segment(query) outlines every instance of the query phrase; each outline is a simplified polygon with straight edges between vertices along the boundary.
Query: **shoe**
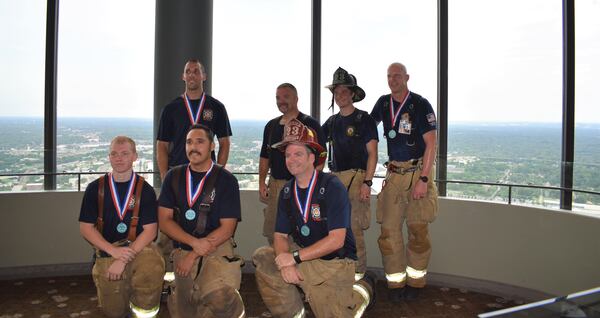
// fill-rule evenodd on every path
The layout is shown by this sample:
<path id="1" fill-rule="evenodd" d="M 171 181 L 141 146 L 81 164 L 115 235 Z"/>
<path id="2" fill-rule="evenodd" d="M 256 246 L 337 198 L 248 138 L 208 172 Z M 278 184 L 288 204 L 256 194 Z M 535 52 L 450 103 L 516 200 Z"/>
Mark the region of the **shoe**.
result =
<path id="1" fill-rule="evenodd" d="M 389 289 L 389 300 L 393 303 L 399 303 L 403 300 L 404 296 L 405 288 L 396 288 L 392 289 Z"/>
<path id="2" fill-rule="evenodd" d="M 422 288 L 418 288 L 410 286 L 406 286 L 405 288 L 404 295 L 403 295 L 405 300 L 413 300 L 417 299 L 419 295 Z"/>
<path id="3" fill-rule="evenodd" d="M 367 271 L 364 275 L 362 279 L 363 280 L 368 284 L 370 285 L 372 293 L 371 293 L 370 297 L 370 301 L 366 309 L 367 311 L 371 309 L 375 305 L 376 301 L 376 289 L 377 277 L 375 273 L 371 271 Z"/>

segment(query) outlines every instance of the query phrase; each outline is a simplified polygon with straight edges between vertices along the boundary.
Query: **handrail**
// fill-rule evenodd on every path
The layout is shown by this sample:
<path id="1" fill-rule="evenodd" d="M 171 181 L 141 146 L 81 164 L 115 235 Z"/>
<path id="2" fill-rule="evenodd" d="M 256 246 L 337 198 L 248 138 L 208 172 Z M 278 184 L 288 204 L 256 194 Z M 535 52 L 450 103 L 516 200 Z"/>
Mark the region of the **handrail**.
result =
<path id="1" fill-rule="evenodd" d="M 552 186 L 545 186 L 529 184 L 520 184 L 476 181 L 452 180 L 436 180 L 434 181 L 439 184 L 441 183 L 446 184 L 450 183 L 461 184 L 465 184 L 484 185 L 508 187 L 508 205 L 512 204 L 512 188 L 523 188 L 542 189 L 560 191 L 570 191 L 580 193 L 595 195 L 600 195 L 600 192 L 562 187 Z M 40 176 L 49 176 L 56 175 L 54 176 L 67 175 L 78 175 L 78 191 L 81 191 L 81 175 L 98 175 L 107 173 L 105 172 L 87 172 L 75 172 L 39 173 L 0 173 L 0 177 Z M 233 171 L 233 175 L 256 175 L 256 172 L 237 172 Z M 139 174 L 150 174 L 155 175 L 159 173 L 155 171 L 140 171 L 142 172 L 135 171 Z M 375 176 L 375 178 L 384 178 L 381 176 Z"/>

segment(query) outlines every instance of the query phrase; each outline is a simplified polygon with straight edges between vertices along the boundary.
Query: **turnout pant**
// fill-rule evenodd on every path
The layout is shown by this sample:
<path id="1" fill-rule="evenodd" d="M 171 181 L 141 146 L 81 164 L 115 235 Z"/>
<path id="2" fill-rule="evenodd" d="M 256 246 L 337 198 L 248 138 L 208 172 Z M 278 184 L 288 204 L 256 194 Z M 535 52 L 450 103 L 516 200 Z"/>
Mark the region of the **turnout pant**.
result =
<path id="1" fill-rule="evenodd" d="M 319 259 L 302 262 L 297 266 L 304 279 L 298 286 L 286 283 L 283 279 L 275 263 L 275 254 L 273 248 L 264 246 L 254 251 L 253 260 L 256 270 L 256 279 L 259 291 L 264 302 L 271 313 L 275 317 L 303 317 L 304 307 L 298 287 L 302 289 L 311 308 L 316 317 L 359 317 L 364 312 L 373 294 L 373 290 L 369 284 L 362 280 L 354 283 L 355 261 L 348 259 L 323 260 Z"/>
<path id="2" fill-rule="evenodd" d="M 171 294 L 168 299 L 168 305 L 171 318 L 218 317 L 244 317 L 245 313 L 244 305 L 239 291 L 241 280 L 241 267 L 243 260 L 233 254 L 233 245 L 231 240 L 220 245 L 214 253 L 196 260 L 188 276 L 183 277 L 175 273 L 175 284 L 171 288 Z M 178 263 L 190 252 L 180 249 L 175 249 L 172 254 L 174 268 L 177 268 Z"/>
<path id="3" fill-rule="evenodd" d="M 413 201 L 411 193 L 421 174 L 422 166 L 422 160 L 415 163 L 411 161 L 401 162 L 392 161 L 391 164 L 396 167 L 393 173 L 389 168 L 382 191 L 378 194 L 376 218 L 381 225 L 381 233 L 378 240 L 379 247 L 382 255 L 384 269 L 387 282 L 389 288 L 398 288 L 403 287 L 407 284 L 413 287 L 425 287 L 427 268 L 432 250 L 427 226 L 436 219 L 437 213 L 437 188 L 434 182 L 435 170 L 431 169 L 427 186 L 427 197 Z M 408 243 L 405 247 L 402 230 L 406 220 L 408 235 Z"/>
<path id="4" fill-rule="evenodd" d="M 263 209 L 264 218 L 263 231 L 263 235 L 267 238 L 269 245 L 273 246 L 273 240 L 278 204 L 279 195 L 286 182 L 286 180 L 269 177 L 268 186 L 268 201 L 267 206 Z"/>
<path id="5" fill-rule="evenodd" d="M 351 227 L 355 238 L 358 260 L 356 268 L 356 273 L 365 274 L 367 267 L 367 258 L 365 244 L 364 231 L 369 228 L 371 220 L 370 199 L 366 202 L 360 201 L 360 192 L 365 176 L 365 170 L 347 170 L 339 172 L 332 173 L 337 176 L 348 190 L 348 192 L 352 207 L 351 214 Z"/>
<path id="6" fill-rule="evenodd" d="M 130 309 L 137 314 L 143 313 L 150 317 L 158 313 L 165 269 L 165 265 L 159 250 L 154 244 L 150 244 L 137 254 L 134 260 L 127 264 L 123 273 L 121 280 L 115 281 L 109 281 L 107 277 L 107 272 L 109 267 L 115 259 L 111 257 L 105 257 L 97 258 L 92 270 L 92 274 L 97 290 L 99 306 L 104 314 L 109 317 L 124 317 L 128 314 Z"/>

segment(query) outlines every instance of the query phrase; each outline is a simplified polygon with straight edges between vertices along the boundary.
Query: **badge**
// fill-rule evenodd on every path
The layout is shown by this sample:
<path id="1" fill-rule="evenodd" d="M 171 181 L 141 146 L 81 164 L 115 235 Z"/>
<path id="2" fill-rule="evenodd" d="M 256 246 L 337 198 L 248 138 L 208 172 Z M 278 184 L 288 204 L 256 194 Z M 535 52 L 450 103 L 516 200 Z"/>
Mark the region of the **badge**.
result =
<path id="1" fill-rule="evenodd" d="M 310 229 L 307 225 L 303 225 L 300 230 L 301 234 L 306 237 L 310 235 Z"/>
<path id="2" fill-rule="evenodd" d="M 354 136 L 355 132 L 355 127 L 354 127 L 350 125 L 350 127 L 349 125 L 346 130 L 346 134 L 349 138 L 350 137 Z"/>
<path id="3" fill-rule="evenodd" d="M 311 206 L 311 215 L 313 220 L 316 221 L 321 221 L 320 210 L 320 206 L 317 204 L 315 204 Z"/>
<path id="4" fill-rule="evenodd" d="M 399 123 L 398 133 L 405 134 L 409 135 L 411 134 L 412 126 L 410 120 L 410 118 L 408 113 L 404 113 L 406 114 L 403 114 Z"/>
<path id="5" fill-rule="evenodd" d="M 195 219 L 196 215 L 196 212 L 192 209 L 188 209 L 185 213 L 185 215 L 186 219 L 191 221 L 191 220 Z"/>
<path id="6" fill-rule="evenodd" d="M 394 139 L 396 136 L 396 131 L 392 129 L 392 131 L 391 129 L 388 133 L 388 137 L 391 139 Z"/>
<path id="7" fill-rule="evenodd" d="M 128 207 L 131 211 L 135 206 L 135 197 L 131 197 L 131 199 L 129 203 Z"/>
<path id="8" fill-rule="evenodd" d="M 211 121 L 213 118 L 213 111 L 211 109 L 207 109 L 203 111 L 202 116 L 203 120 L 207 121 Z"/>
<path id="9" fill-rule="evenodd" d="M 122 222 L 118 224 L 116 228 L 117 232 L 121 233 L 122 234 L 126 232 L 127 228 L 127 225 L 126 227 L 125 223 Z"/>

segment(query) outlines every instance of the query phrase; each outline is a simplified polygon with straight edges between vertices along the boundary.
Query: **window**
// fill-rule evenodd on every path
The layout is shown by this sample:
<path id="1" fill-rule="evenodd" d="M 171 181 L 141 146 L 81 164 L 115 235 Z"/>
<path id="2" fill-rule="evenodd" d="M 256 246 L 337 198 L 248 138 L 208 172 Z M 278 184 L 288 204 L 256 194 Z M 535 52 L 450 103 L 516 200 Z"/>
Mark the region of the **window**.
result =
<path id="1" fill-rule="evenodd" d="M 286 82 L 292 83 L 298 90 L 300 111 L 310 114 L 310 59 L 311 5 L 309 1 L 298 0 L 288 1 L 270 1 L 266 0 L 254 1 L 235 0 L 230 1 L 214 1 L 213 54 L 213 69 L 208 71 L 208 76 L 212 78 L 212 94 L 226 106 L 232 127 L 233 135 L 228 164 L 228 169 L 238 173 L 257 172 L 263 129 L 268 120 L 280 115 L 275 102 L 276 87 L 280 84 Z M 241 188 L 257 188 L 258 176 L 237 175 Z"/>
<path id="2" fill-rule="evenodd" d="M 0 81 L 0 129 L 2 137 L 0 141 L 0 173 L 10 174 L 17 173 L 42 173 L 44 169 L 43 153 L 44 101 L 46 18 L 46 3 L 42 1 L 1 1 L 0 6 L 0 41 L 3 45 L 0 51 L 0 67 L 2 74 Z M 28 176 L 12 177 L 0 177 L 0 191 L 15 191 L 38 190 L 43 189 L 43 176 Z"/>
<path id="3" fill-rule="evenodd" d="M 562 104 L 562 9 L 560 1 L 521 1 L 513 0 L 498 2 L 463 0 L 449 3 L 449 67 L 448 104 L 449 122 L 448 145 L 448 180 L 460 180 L 552 186 L 560 186 L 560 167 Z M 464 185 L 448 184 L 448 196 L 490 200 L 507 201 L 508 188 L 499 186 Z M 540 206 L 559 207 L 559 192 L 527 188 L 513 190 L 513 202 Z"/>
<path id="4" fill-rule="evenodd" d="M 404 63 L 411 77 L 408 84 L 409 88 L 427 98 L 435 109 L 437 101 L 437 1 L 423 1 L 391 0 L 366 2 L 357 0 L 332 0 L 322 2 L 322 55 L 321 80 L 322 86 L 331 85 L 336 68 L 341 67 L 356 77 L 357 83 L 366 93 L 366 98 L 353 106 L 370 113 L 379 97 L 390 92 L 387 83 L 387 67 L 394 62 Z M 383 129 L 381 123 L 378 128 L 380 135 L 378 147 L 379 158 L 375 176 L 384 176 L 386 172 L 382 164 L 388 160 L 386 140 L 382 134 Z M 328 109 L 332 102 L 332 93 L 324 87 L 320 90 L 321 102 L 321 122 L 323 123 L 332 115 L 332 109 Z M 379 190 L 382 179 L 375 179 L 373 189 Z M 333 112 L 337 113 L 340 109 L 334 104 Z"/>
<path id="5" fill-rule="evenodd" d="M 576 36 L 575 79 L 575 105 L 576 113 L 574 174 L 573 187 L 577 189 L 600 192 L 600 165 L 598 159 L 600 155 L 600 113 L 597 104 L 600 99 L 600 93 L 596 87 L 597 76 L 600 72 L 600 63 L 597 58 L 600 54 L 600 23 L 597 18 L 600 14 L 600 3 L 596 1 L 576 1 L 575 6 L 576 23 L 575 28 Z M 595 213 L 600 213 L 600 196 L 588 194 L 574 193 L 573 198 L 573 210 L 588 211 Z"/>
<path id="6" fill-rule="evenodd" d="M 65 0 L 60 2 L 57 95 L 58 118 L 57 123 L 57 172 L 103 172 L 111 170 L 108 159 L 109 143 L 116 135 L 127 135 L 136 141 L 139 158 L 134 167 L 135 172 L 153 171 L 152 152 L 154 140 L 152 119 L 153 113 L 154 19 L 155 1 L 136 0 L 132 1 L 117 1 Z M 57 190 L 77 189 L 78 183 L 77 174 L 57 177 Z M 94 179 L 97 175 L 83 176 L 84 184 Z M 154 178 L 145 178 L 150 182 Z"/>

